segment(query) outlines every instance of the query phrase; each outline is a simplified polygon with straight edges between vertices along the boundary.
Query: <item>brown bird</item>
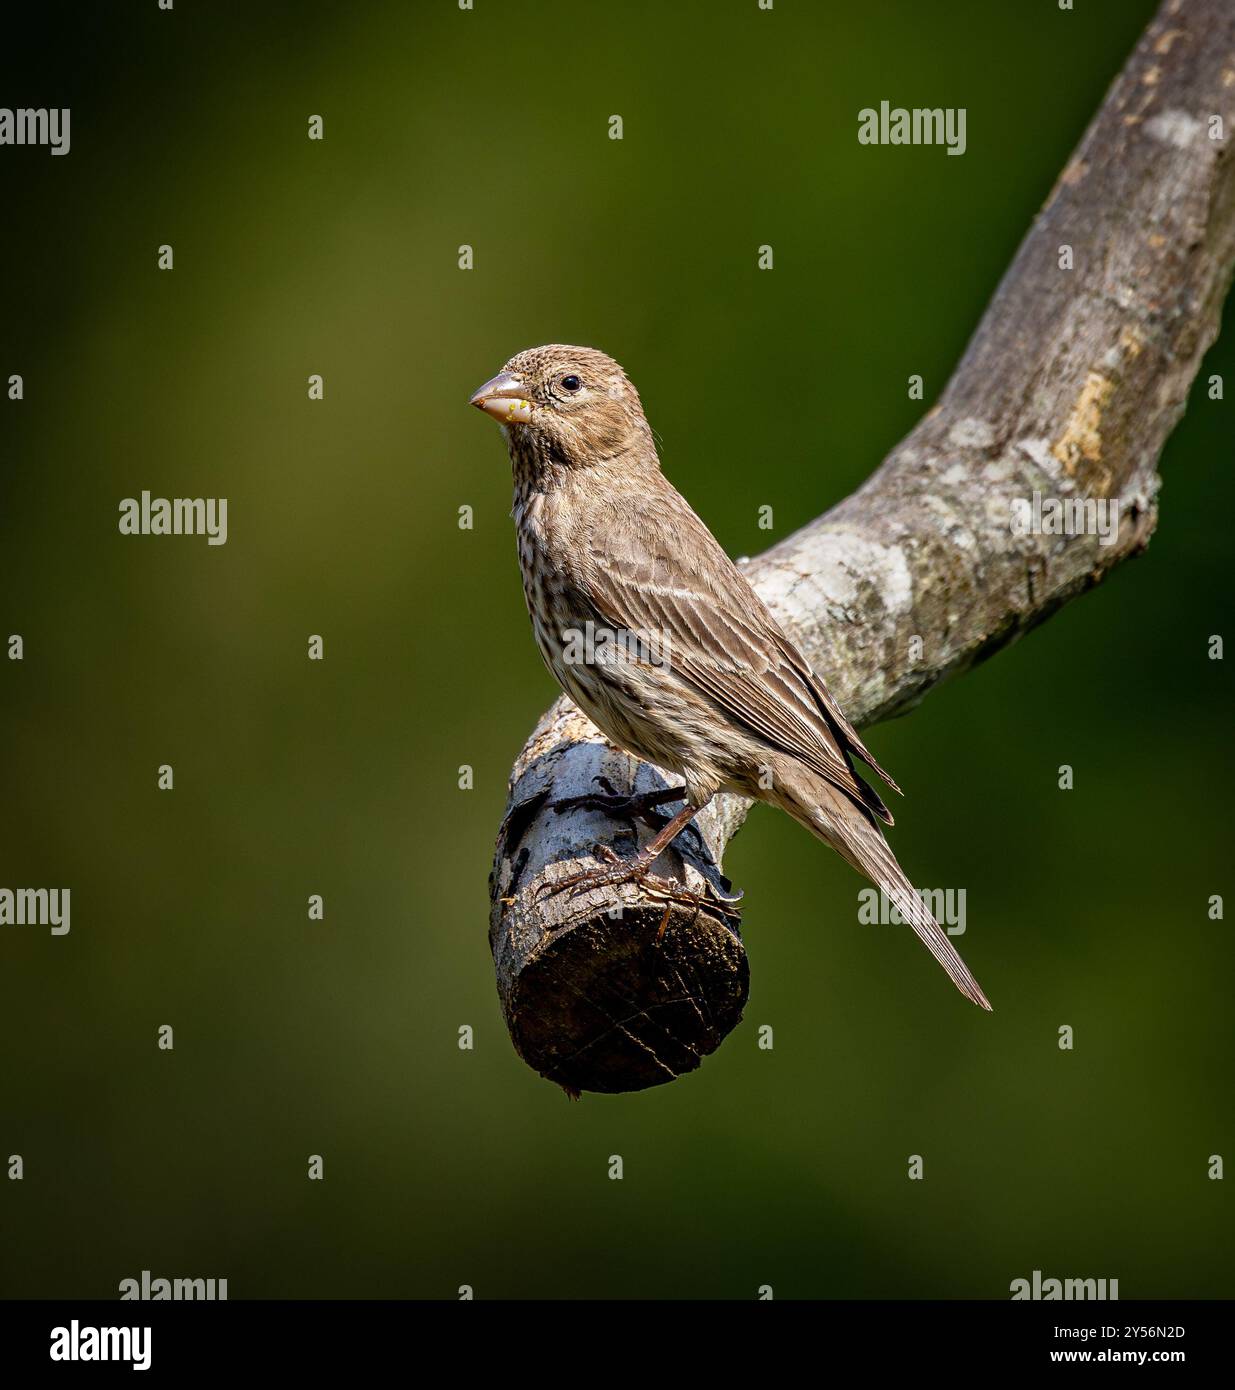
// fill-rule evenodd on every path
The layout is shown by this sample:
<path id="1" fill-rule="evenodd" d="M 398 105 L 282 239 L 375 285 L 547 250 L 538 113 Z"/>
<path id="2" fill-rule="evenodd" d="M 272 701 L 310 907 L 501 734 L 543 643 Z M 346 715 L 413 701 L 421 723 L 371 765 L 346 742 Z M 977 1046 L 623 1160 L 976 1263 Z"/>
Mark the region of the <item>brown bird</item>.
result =
<path id="1" fill-rule="evenodd" d="M 469 402 L 501 422 L 513 465 L 515 521 L 525 596 L 538 646 L 549 669 L 576 704 L 614 744 L 684 779 L 685 784 L 640 798 L 640 812 L 676 799 L 686 802 L 637 857 L 562 880 L 553 887 L 589 888 L 646 877 L 653 861 L 717 792 L 732 792 L 779 807 L 834 849 L 885 892 L 965 996 L 985 1009 L 991 1008 L 980 987 L 897 863 L 879 827 L 894 820 L 877 792 L 854 771 L 856 757 L 897 790 L 798 649 L 690 506 L 665 478 L 637 391 L 616 362 L 596 349 L 552 344 L 520 352 Z"/>

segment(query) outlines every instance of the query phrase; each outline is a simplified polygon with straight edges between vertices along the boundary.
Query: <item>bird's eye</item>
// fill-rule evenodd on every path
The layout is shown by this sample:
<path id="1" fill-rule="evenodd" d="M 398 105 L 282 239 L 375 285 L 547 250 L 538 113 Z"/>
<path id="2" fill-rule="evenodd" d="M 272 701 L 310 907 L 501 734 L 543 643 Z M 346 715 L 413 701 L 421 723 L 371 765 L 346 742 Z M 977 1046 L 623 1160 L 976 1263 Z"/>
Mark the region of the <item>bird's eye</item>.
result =
<path id="1" fill-rule="evenodd" d="M 565 391 L 573 393 L 581 389 L 582 383 L 579 376 L 572 374 L 568 374 L 562 377 L 560 384 Z"/>

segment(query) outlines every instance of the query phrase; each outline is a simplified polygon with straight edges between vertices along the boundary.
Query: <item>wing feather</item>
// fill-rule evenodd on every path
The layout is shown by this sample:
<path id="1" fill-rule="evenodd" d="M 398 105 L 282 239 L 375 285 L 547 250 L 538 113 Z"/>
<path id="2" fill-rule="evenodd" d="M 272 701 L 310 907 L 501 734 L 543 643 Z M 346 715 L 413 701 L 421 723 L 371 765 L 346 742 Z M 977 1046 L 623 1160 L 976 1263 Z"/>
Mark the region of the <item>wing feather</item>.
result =
<path id="1" fill-rule="evenodd" d="M 878 794 L 855 773 L 850 754 L 854 753 L 895 787 L 895 783 L 878 766 L 823 684 L 700 520 L 683 502 L 671 514 L 645 515 L 624 556 L 614 556 L 592 548 L 586 582 L 588 596 L 605 622 L 615 627 L 663 632 L 669 639 L 669 669 L 779 751 L 796 757 L 870 813 L 891 824 L 893 819 Z"/>

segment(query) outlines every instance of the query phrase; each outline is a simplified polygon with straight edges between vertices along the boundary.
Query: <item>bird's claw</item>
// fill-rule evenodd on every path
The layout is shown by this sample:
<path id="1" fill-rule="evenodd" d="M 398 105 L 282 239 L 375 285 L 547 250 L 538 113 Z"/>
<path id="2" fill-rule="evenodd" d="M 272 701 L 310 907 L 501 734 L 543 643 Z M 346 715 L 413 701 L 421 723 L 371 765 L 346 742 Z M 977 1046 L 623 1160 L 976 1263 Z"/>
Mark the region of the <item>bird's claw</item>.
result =
<path id="1" fill-rule="evenodd" d="M 638 856 L 631 860 L 624 859 L 606 845 L 598 844 L 593 847 L 593 852 L 605 867 L 577 871 L 554 881 L 543 880 L 536 892 L 554 895 L 562 891 L 591 891 L 598 888 L 617 885 L 626 882 L 643 884 L 652 865 Z"/>
<path id="2" fill-rule="evenodd" d="M 623 858 L 606 845 L 596 844 L 592 850 L 605 867 L 577 871 L 554 881 L 542 881 L 537 890 L 537 897 L 543 894 L 552 895 L 562 891 L 586 892 L 627 883 L 635 884 L 642 888 L 649 898 L 670 904 L 675 903 L 692 909 L 697 914 L 701 908 L 713 908 L 730 921 L 741 921 L 741 914 L 732 906 L 742 898 L 741 891 L 734 895 L 724 895 L 713 889 L 711 898 L 651 875 L 652 862 L 640 856 L 630 859 Z M 667 926 L 668 906 L 656 938 L 659 943 Z"/>
<path id="3" fill-rule="evenodd" d="M 720 875 L 720 881 L 723 887 L 712 886 L 712 894 L 719 902 L 729 905 L 736 905 L 744 899 L 744 890 L 732 890 L 732 885 L 728 879 Z"/>

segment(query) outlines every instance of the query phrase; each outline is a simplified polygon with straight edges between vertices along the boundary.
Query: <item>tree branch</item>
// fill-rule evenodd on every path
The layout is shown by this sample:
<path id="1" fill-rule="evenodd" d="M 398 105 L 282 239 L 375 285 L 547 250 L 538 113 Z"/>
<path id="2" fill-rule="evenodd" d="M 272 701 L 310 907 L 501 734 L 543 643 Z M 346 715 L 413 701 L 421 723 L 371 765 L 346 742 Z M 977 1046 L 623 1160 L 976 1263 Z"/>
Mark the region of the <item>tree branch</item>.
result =
<path id="1" fill-rule="evenodd" d="M 749 579 L 859 727 L 907 711 L 932 687 L 1010 643 L 1146 545 L 1157 519 L 1157 461 L 1217 327 L 1235 259 L 1235 164 L 1212 119 L 1229 132 L 1235 117 L 1235 6 L 1230 0 L 1167 0 L 1122 71 L 1023 242 L 942 397 L 861 489 L 748 565 Z M 630 885 L 577 897 L 542 893 L 547 880 L 595 862 L 592 847 L 651 833 L 588 810 L 554 810 L 560 801 L 594 792 L 602 775 L 621 793 L 666 785 L 672 778 L 609 745 L 564 696 L 544 715 L 514 766 L 492 877 L 491 939 L 501 1005 L 516 1048 L 532 1067 L 571 1090 L 619 1091 L 659 1084 L 697 1066 L 739 1020 L 749 984 L 746 959 L 719 866 L 749 803 L 719 797 L 698 820 L 700 834 L 658 860 L 657 876 L 704 895 L 703 911 Z M 1097 534 L 1016 534 L 1013 506 L 1035 495 L 1060 501 L 1120 499 L 1119 525 L 1109 545 Z M 1065 246 L 1071 248 L 1073 269 L 1060 268 Z"/>

